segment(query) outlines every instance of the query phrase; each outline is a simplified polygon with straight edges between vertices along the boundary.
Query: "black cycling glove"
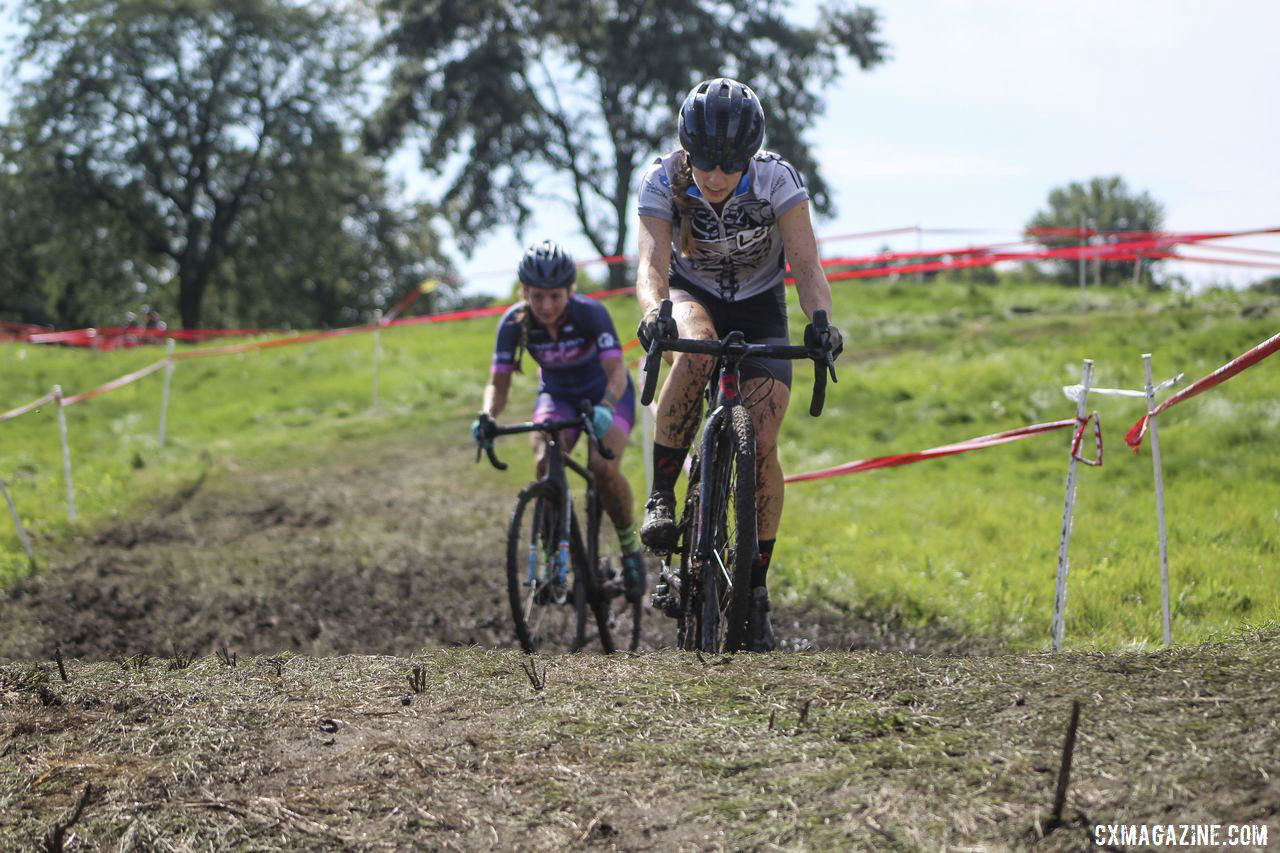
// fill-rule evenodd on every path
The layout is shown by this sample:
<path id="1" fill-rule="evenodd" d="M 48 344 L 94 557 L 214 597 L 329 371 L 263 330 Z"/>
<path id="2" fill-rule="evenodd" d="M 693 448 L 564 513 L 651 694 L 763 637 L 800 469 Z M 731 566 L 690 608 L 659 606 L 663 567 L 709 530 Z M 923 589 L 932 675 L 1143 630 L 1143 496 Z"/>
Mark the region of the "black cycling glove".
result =
<path id="1" fill-rule="evenodd" d="M 646 351 L 650 348 L 653 340 L 666 340 L 678 337 L 678 330 L 674 317 L 659 317 L 659 307 L 653 307 L 641 320 L 637 328 L 637 337 Z"/>
<path id="2" fill-rule="evenodd" d="M 806 326 L 804 333 L 804 343 L 806 347 L 819 348 L 830 354 L 832 361 L 839 357 L 843 350 L 843 340 L 840 331 L 835 326 L 829 326 L 822 330 L 815 329 L 814 325 L 811 323 Z"/>

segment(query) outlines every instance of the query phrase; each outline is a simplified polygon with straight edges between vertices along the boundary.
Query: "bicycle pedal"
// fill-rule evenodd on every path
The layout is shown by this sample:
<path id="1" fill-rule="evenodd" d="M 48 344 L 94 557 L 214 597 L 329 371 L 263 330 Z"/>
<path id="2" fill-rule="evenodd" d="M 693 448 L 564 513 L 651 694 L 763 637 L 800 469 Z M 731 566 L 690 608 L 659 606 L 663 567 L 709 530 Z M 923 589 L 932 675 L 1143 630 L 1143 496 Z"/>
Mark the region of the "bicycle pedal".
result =
<path id="1" fill-rule="evenodd" d="M 651 607 L 669 617 L 676 618 L 679 614 L 679 603 L 677 594 L 666 581 L 664 575 L 656 585 L 650 599 Z"/>

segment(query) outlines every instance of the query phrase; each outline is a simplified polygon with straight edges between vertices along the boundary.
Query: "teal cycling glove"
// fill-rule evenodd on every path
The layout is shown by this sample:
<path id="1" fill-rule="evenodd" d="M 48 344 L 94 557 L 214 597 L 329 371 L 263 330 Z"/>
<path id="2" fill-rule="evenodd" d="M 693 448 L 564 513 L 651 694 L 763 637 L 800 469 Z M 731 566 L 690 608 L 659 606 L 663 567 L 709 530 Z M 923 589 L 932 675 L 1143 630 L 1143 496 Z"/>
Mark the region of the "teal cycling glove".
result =
<path id="1" fill-rule="evenodd" d="M 593 431 L 597 439 L 603 439 L 611 427 L 613 422 L 613 413 L 611 408 L 603 404 L 598 404 L 594 406 L 592 416 L 592 425 Z"/>
<path id="2" fill-rule="evenodd" d="M 483 449 L 488 449 L 493 447 L 491 431 L 494 425 L 493 419 L 486 413 L 483 413 L 471 423 L 471 432 L 477 446 Z"/>

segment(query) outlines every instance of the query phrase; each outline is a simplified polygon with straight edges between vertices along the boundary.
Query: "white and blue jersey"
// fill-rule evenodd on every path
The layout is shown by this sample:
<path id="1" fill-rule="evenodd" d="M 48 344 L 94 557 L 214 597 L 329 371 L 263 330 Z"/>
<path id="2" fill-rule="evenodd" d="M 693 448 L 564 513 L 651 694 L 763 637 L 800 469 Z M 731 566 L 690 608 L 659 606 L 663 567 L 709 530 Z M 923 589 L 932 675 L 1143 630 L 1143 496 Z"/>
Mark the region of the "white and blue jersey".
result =
<path id="1" fill-rule="evenodd" d="M 678 211 L 674 202 L 672 185 L 684 154 L 679 150 L 655 160 L 642 176 L 638 197 L 639 213 L 673 223 L 673 251 L 669 275 L 671 286 L 687 290 L 691 286 L 729 303 L 745 300 L 782 286 L 785 275 L 785 252 L 776 222 L 782 215 L 809 197 L 797 169 L 778 155 L 764 150 L 755 155 L 719 213 L 704 199 L 694 183 L 686 193 L 695 200 L 691 220 L 694 251 L 689 258 L 680 254 Z"/>

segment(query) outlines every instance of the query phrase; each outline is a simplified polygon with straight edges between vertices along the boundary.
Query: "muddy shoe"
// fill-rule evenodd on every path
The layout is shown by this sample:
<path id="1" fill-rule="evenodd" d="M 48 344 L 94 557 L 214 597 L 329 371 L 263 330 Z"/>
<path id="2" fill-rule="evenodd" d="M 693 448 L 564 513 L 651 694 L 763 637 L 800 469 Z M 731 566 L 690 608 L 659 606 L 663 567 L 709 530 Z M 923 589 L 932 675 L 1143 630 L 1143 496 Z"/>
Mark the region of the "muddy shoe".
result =
<path id="1" fill-rule="evenodd" d="M 644 520 L 639 532 L 640 538 L 644 545 L 652 551 L 663 552 L 672 552 L 678 543 L 679 532 L 675 519 L 675 497 L 672 491 L 654 491 L 646 502 Z"/>
<path id="2" fill-rule="evenodd" d="M 770 609 L 770 604 L 766 587 L 761 586 L 753 589 L 748 618 L 747 652 L 770 652 L 776 649 L 776 643 L 768 613 Z"/>
<path id="3" fill-rule="evenodd" d="M 646 587 L 646 562 L 642 551 L 637 550 L 622 555 L 622 581 L 624 594 L 627 602 L 636 603 L 642 600 Z"/>

